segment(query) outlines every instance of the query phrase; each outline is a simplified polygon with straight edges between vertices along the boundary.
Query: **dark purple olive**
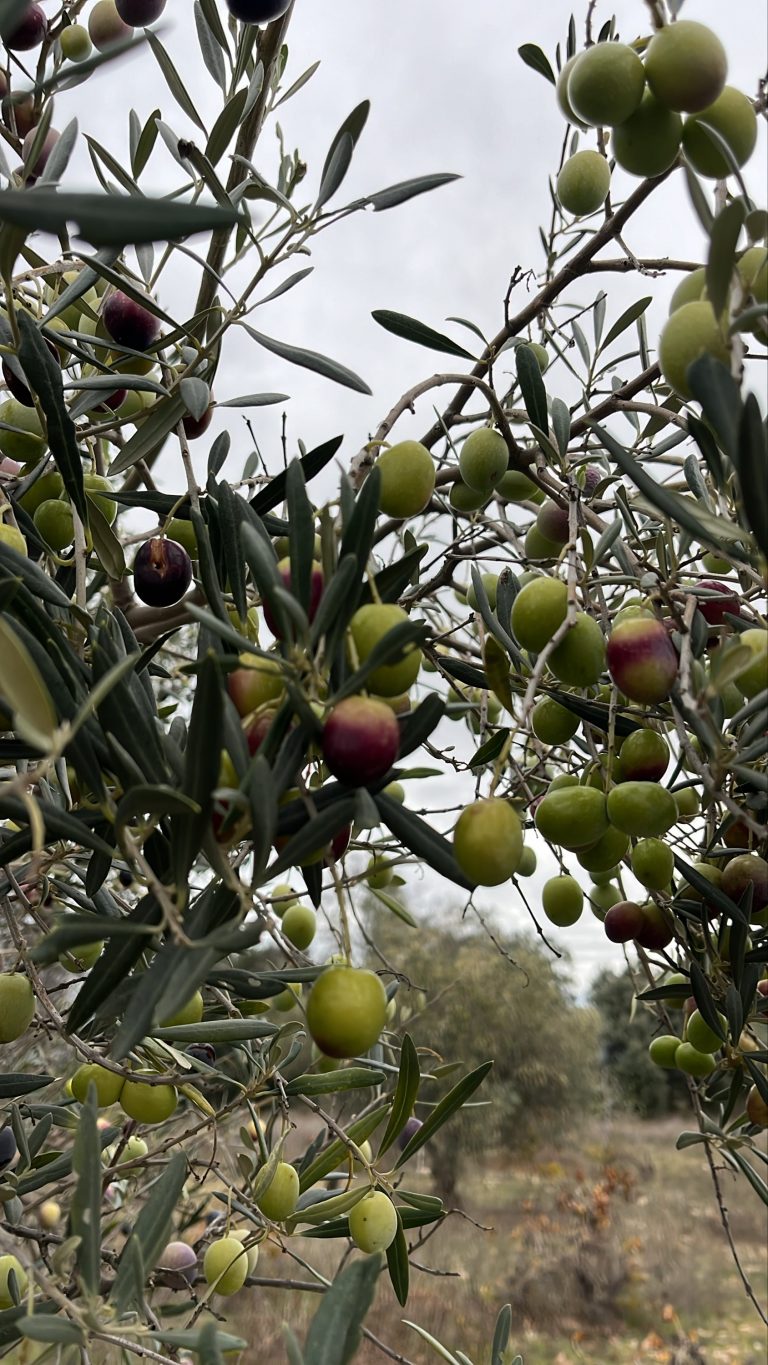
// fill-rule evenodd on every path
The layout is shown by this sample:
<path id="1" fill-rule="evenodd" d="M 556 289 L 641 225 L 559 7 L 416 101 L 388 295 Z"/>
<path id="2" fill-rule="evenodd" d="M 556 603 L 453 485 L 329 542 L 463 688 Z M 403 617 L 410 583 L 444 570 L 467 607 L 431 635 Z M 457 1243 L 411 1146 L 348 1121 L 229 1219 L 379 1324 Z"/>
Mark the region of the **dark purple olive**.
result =
<path id="1" fill-rule="evenodd" d="M 107 397 L 103 399 L 97 410 L 104 410 L 115 411 L 124 403 L 127 396 L 127 390 L 123 387 L 115 390 Z"/>
<path id="2" fill-rule="evenodd" d="M 133 567 L 134 589 L 138 597 L 149 606 L 158 607 L 170 606 L 178 602 L 184 595 L 189 587 L 192 577 L 192 566 L 190 558 L 185 549 L 175 541 L 159 536 L 150 539 L 140 546 L 135 558 Z"/>
<path id="3" fill-rule="evenodd" d="M 111 337 L 118 345 L 139 351 L 146 350 L 160 335 L 160 322 L 150 311 L 121 291 L 115 290 L 106 299 L 102 307 L 101 313 L 104 324 Z"/>
<path id="4" fill-rule="evenodd" d="M 2 361 L 2 375 L 8 389 L 13 397 L 21 404 L 28 407 L 34 407 L 34 402 L 29 387 L 14 371 L 6 360 Z"/>
<path id="5" fill-rule="evenodd" d="M 214 405 L 210 404 L 200 418 L 195 418 L 191 413 L 187 413 L 182 420 L 185 435 L 189 441 L 195 440 L 204 434 L 211 423 L 214 411 Z"/>
<path id="6" fill-rule="evenodd" d="M 196 1043 L 191 1045 L 187 1049 L 187 1054 L 192 1057 L 210 1066 L 214 1065 L 216 1061 L 216 1053 L 214 1048 L 211 1044 L 205 1043 Z"/>
<path id="7" fill-rule="evenodd" d="M 172 1272 L 180 1276 L 190 1284 L 194 1280 L 198 1261 L 197 1255 L 192 1247 L 185 1243 L 179 1241 L 175 1241 L 168 1244 L 163 1251 L 158 1261 L 158 1270 Z"/>
<path id="8" fill-rule="evenodd" d="M 13 33 L 4 39 L 4 44 L 8 50 L 19 51 L 28 51 L 40 46 L 47 33 L 48 22 L 40 4 L 30 4 L 24 16 Z"/>
<path id="9" fill-rule="evenodd" d="M 423 1126 L 422 1121 L 414 1116 L 408 1119 L 397 1139 L 401 1150 L 405 1148 L 408 1143 L 421 1128 Z"/>
<path id="10" fill-rule="evenodd" d="M 583 493 L 585 498 L 591 498 L 600 482 L 605 476 L 605 471 L 598 467 L 593 465 L 587 465 L 583 472 Z"/>
<path id="11" fill-rule="evenodd" d="M 4 1127 L 0 1132 L 0 1169 L 4 1169 L 8 1167 L 17 1155 L 18 1149 L 15 1137 L 11 1127 Z"/>
<path id="12" fill-rule="evenodd" d="M 155 22 L 161 15 L 165 9 L 167 0 L 116 0 L 116 8 L 120 17 L 125 23 L 137 27 L 145 27 Z"/>
<path id="13" fill-rule="evenodd" d="M 289 7 L 291 0 L 227 0 L 227 5 L 230 12 L 234 17 L 244 23 L 263 24 L 270 22 L 284 15 Z"/>
<path id="14" fill-rule="evenodd" d="M 2 374 L 8 389 L 14 398 L 24 406 L 33 407 L 34 403 L 30 390 L 26 382 L 23 371 L 18 359 L 14 356 L 13 360 L 3 359 L 2 364 Z M 60 364 L 59 354 L 53 342 L 49 338 L 44 338 L 47 347 L 57 364 Z"/>
<path id="15" fill-rule="evenodd" d="M 132 872 L 126 868 L 121 868 L 118 872 L 118 878 L 121 885 L 127 888 L 133 884 L 134 878 Z"/>

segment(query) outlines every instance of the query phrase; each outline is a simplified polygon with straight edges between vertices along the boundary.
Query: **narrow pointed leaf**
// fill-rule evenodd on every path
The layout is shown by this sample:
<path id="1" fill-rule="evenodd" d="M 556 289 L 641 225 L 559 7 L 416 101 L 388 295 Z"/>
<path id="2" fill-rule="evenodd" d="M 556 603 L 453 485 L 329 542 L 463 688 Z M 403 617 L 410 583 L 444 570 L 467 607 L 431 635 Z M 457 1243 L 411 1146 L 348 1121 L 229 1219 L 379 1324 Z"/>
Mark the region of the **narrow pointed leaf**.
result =
<path id="1" fill-rule="evenodd" d="M 175 1214 L 188 1172 L 188 1164 L 185 1152 L 176 1152 L 170 1159 L 160 1179 L 152 1185 L 151 1196 L 143 1205 L 135 1222 L 130 1240 L 136 1243 L 141 1251 L 143 1263 L 148 1267 L 154 1267 L 162 1251 L 169 1241 Z M 125 1249 L 117 1271 L 110 1298 L 120 1313 L 129 1305 L 133 1289 L 133 1279 L 128 1269 Z"/>
<path id="2" fill-rule="evenodd" d="M 70 1222 L 73 1235 L 80 1238 L 77 1256 L 77 1264 L 84 1287 L 93 1295 L 99 1293 L 101 1262 L 101 1149 L 97 1124 L 97 1112 L 95 1086 L 91 1082 L 87 1100 L 81 1107 L 72 1158 L 73 1169 L 78 1178 L 70 1209 Z"/>
<path id="3" fill-rule="evenodd" d="M 729 296 L 733 280 L 738 242 L 745 219 L 745 206 L 743 200 L 737 199 L 725 205 L 713 222 L 710 237 L 710 244 L 706 269 L 706 285 L 708 298 L 717 318 L 721 315 Z"/>
<path id="4" fill-rule="evenodd" d="M 609 330 L 600 347 L 601 352 L 606 350 L 610 344 L 620 336 L 623 332 L 643 315 L 652 301 L 652 297 L 648 296 L 637 301 L 628 307 L 621 315 Z"/>
<path id="5" fill-rule="evenodd" d="M 79 229 L 79 234 L 95 246 L 123 246 L 184 238 L 192 234 L 234 226 L 238 220 L 236 209 L 185 203 L 174 200 L 91 193 L 61 193 L 48 189 L 0 190 L 0 220 L 28 230 L 42 230 L 57 234 L 66 232 L 69 224 L 75 222 Z"/>
<path id="6" fill-rule="evenodd" d="M 28 650 L 7 619 L 0 617 L 0 693 L 13 712 L 17 729 L 35 742 L 40 740 L 45 744 L 50 743 L 56 727 L 56 716 L 50 695 Z"/>
<path id="7" fill-rule="evenodd" d="M 440 834 L 413 812 L 406 809 L 381 791 L 373 797 L 382 819 L 397 839 L 447 879 L 466 889 L 473 890 L 473 885 L 462 873 L 454 856 L 452 846 Z"/>
<path id="8" fill-rule="evenodd" d="M 377 1161 L 388 1150 L 412 1114 L 421 1078 L 417 1052 L 410 1035 L 406 1033 L 403 1038 L 397 1088 L 393 1097 L 391 1114 L 377 1154 Z"/>
<path id="9" fill-rule="evenodd" d="M 464 1105 L 486 1077 L 493 1066 L 493 1060 L 482 1064 L 460 1080 L 434 1108 L 403 1150 L 396 1164 L 397 1168 L 407 1162 L 454 1113 Z"/>
<path id="10" fill-rule="evenodd" d="M 65 489 L 82 521 L 87 524 L 88 511 L 83 482 L 82 462 L 76 441 L 75 429 L 64 402 L 62 373 L 60 366 L 51 354 L 39 330 L 28 313 L 23 310 L 17 314 L 21 339 L 19 358 L 29 382 L 39 399 L 45 416 L 50 449 L 64 482 Z"/>
<path id="11" fill-rule="evenodd" d="M 379 1257 L 367 1257 L 351 1264 L 339 1275 L 325 1295 L 309 1327 L 304 1348 L 305 1365 L 350 1365 L 357 1353 L 362 1336 L 362 1325 L 373 1301 L 380 1270 Z"/>
<path id="12" fill-rule="evenodd" d="M 461 178 L 457 173 L 435 173 L 400 182 L 385 189 L 368 196 L 364 202 L 375 210 L 380 212 L 400 205 L 415 197 Z"/>
<path id="13" fill-rule="evenodd" d="M 521 345 L 516 348 L 515 354 L 518 380 L 528 416 L 535 425 L 544 433 L 548 433 L 549 425 L 545 388 L 538 362 L 531 346 Z"/>
<path id="14" fill-rule="evenodd" d="M 474 358 L 467 350 L 447 336 L 412 317 L 388 310 L 374 310 L 371 315 L 379 325 L 394 335 L 433 350 L 472 361 Z"/>
<path id="15" fill-rule="evenodd" d="M 242 324 L 251 337 L 268 351 L 293 364 L 313 371 L 334 382 L 360 393 L 371 395 L 372 391 L 364 380 L 348 368 L 326 356 L 316 352 L 282 342 L 258 332 L 248 324 Z"/>
<path id="16" fill-rule="evenodd" d="M 400 1305 L 404 1307 L 407 1302 L 409 1290 L 410 1269 L 408 1255 L 408 1250 L 402 1223 L 402 1218 L 398 1209 L 398 1228 L 394 1239 L 387 1250 L 387 1263 L 390 1280 L 396 1297 Z"/>
<path id="17" fill-rule="evenodd" d="M 334 1139 L 305 1167 L 299 1170 L 301 1193 L 311 1188 L 343 1162 L 345 1155 L 349 1153 L 349 1148 L 339 1139 Z M 385 1104 L 345 1127 L 346 1134 L 357 1146 L 368 1139 L 389 1112 L 389 1105 Z"/>
<path id="18" fill-rule="evenodd" d="M 0 1099 L 15 1098 L 45 1087 L 53 1082 L 55 1078 L 44 1073 L 39 1075 L 22 1073 L 10 1073 L 6 1072 L 0 1074 Z"/>

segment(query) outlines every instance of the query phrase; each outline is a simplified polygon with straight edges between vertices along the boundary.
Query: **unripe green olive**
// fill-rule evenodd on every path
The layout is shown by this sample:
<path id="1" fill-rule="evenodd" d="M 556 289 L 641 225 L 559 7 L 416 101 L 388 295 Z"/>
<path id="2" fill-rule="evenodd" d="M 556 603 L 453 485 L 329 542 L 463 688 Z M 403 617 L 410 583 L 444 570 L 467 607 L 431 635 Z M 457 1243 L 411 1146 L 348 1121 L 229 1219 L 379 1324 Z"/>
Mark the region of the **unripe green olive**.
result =
<path id="1" fill-rule="evenodd" d="M 202 1019 L 204 1006 L 202 993 L 198 990 L 181 1006 L 171 1015 L 161 1020 L 158 1026 L 162 1028 L 168 1028 L 197 1023 Z"/>
<path id="2" fill-rule="evenodd" d="M 407 439 L 382 452 L 376 463 L 381 477 L 380 494 L 380 510 L 387 516 L 399 519 L 405 519 L 418 515 L 428 504 L 435 487 L 435 465 L 429 450 L 419 442 Z"/>
<path id="3" fill-rule="evenodd" d="M 500 432 L 492 428 L 484 427 L 475 430 L 467 437 L 461 449 L 459 460 L 459 466 L 463 482 L 476 492 L 488 495 L 500 481 L 507 470 L 509 454 L 506 442 Z"/>
<path id="4" fill-rule="evenodd" d="M 176 1089 L 172 1085 L 166 1084 L 151 1085 L 140 1079 L 132 1079 L 126 1081 L 122 1089 L 119 1100 L 121 1107 L 128 1116 L 143 1124 L 157 1124 L 163 1122 L 173 1114 L 177 1106 L 178 1098 Z M 147 1072 L 136 1072 L 136 1076 L 154 1074 Z"/>
<path id="5" fill-rule="evenodd" d="M 557 180 L 557 195 L 563 209 L 568 213 L 578 217 L 593 213 L 604 204 L 610 189 L 611 176 L 609 164 L 605 157 L 593 150 L 583 150 L 577 152 L 564 163 Z"/>
<path id="6" fill-rule="evenodd" d="M 454 832 L 454 852 L 459 866 L 471 882 L 486 886 L 499 885 L 515 873 L 522 857 L 523 837 L 519 817 L 508 802 L 498 797 L 474 802 L 462 811 Z"/>
<path id="7" fill-rule="evenodd" d="M 525 649 L 538 652 L 548 643 L 552 636 L 565 619 L 567 611 L 567 586 L 562 580 L 552 577 L 537 577 L 525 585 L 514 599 L 511 617 L 512 630 L 519 644 Z"/>
<path id="8" fill-rule="evenodd" d="M 92 1083 L 95 1087 L 98 1107 L 102 1108 L 110 1106 L 119 1100 L 124 1084 L 124 1077 L 95 1063 L 88 1063 L 79 1067 L 71 1079 L 71 1091 L 74 1097 L 83 1104 L 87 1100 L 89 1087 Z"/>
<path id="9" fill-rule="evenodd" d="M 328 967 L 315 981 L 309 994 L 306 1011 L 307 1027 L 314 1042 L 324 1054 L 338 1058 L 349 1058 L 366 1053 L 378 1039 L 386 1022 L 387 1012 L 387 995 L 381 979 L 371 971 L 335 964 Z"/>
<path id="10" fill-rule="evenodd" d="M 718 1064 L 714 1055 L 702 1053 L 687 1042 L 679 1043 L 675 1053 L 675 1064 L 678 1069 L 696 1078 L 704 1078 L 713 1072 Z"/>
<path id="11" fill-rule="evenodd" d="M 294 1167 L 284 1162 L 279 1162 L 267 1188 L 256 1200 L 258 1206 L 264 1216 L 274 1222 L 282 1222 L 293 1213 L 298 1200 L 300 1187 L 298 1173 Z"/>
<path id="12" fill-rule="evenodd" d="M 211 1243 L 204 1255 L 203 1270 L 206 1281 L 219 1294 L 226 1297 L 239 1291 L 244 1285 L 248 1272 L 248 1254 L 239 1238 L 228 1236 Z"/>
<path id="13" fill-rule="evenodd" d="M 387 1195 L 382 1191 L 375 1191 L 367 1195 L 354 1206 L 349 1215 L 349 1227 L 350 1235 L 358 1248 L 369 1255 L 384 1251 L 391 1245 L 397 1233 L 398 1222 L 396 1209 Z"/>
<path id="14" fill-rule="evenodd" d="M 583 907 L 583 892 L 578 882 L 572 876 L 564 875 L 549 879 L 545 884 L 542 891 L 542 905 L 546 916 L 554 924 L 560 927 L 567 927 L 577 922 L 581 915 Z"/>
<path id="15" fill-rule="evenodd" d="M 24 1034 L 32 1021 L 35 1011 L 35 998 L 30 980 L 26 975 L 20 973 L 0 975 L 0 1043 L 13 1042 Z"/>
<path id="16" fill-rule="evenodd" d="M 0 1255 L 0 1309 L 5 1310 L 13 1307 L 15 1302 L 10 1289 L 10 1277 L 12 1273 L 15 1277 L 19 1301 L 23 1302 L 27 1287 L 28 1279 L 26 1272 L 16 1256 L 11 1254 Z"/>
<path id="17" fill-rule="evenodd" d="M 677 1069 L 676 1052 L 682 1041 L 679 1037 L 672 1035 L 660 1035 L 652 1041 L 649 1047 L 649 1055 L 654 1064 L 664 1069 Z"/>
<path id="18" fill-rule="evenodd" d="M 282 917 L 282 929 L 285 936 L 295 947 L 302 951 L 309 947 L 315 936 L 317 929 L 316 913 L 310 908 L 297 903 L 290 906 L 286 909 Z"/>

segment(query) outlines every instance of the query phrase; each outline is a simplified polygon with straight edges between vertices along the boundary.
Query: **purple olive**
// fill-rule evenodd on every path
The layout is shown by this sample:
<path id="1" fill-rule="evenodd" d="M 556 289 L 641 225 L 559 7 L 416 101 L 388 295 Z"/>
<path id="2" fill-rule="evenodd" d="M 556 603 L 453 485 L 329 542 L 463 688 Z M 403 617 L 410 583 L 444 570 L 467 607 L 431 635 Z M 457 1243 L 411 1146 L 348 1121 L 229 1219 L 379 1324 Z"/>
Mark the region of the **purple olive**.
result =
<path id="1" fill-rule="evenodd" d="M 4 123 L 9 129 L 13 129 L 19 138 L 23 139 L 31 129 L 36 126 L 37 114 L 36 116 L 34 98 L 29 95 L 21 95 L 5 96 L 2 101 L 2 118 Z"/>
<path id="2" fill-rule="evenodd" d="M 605 471 L 598 467 L 593 465 L 587 465 L 583 472 L 584 477 L 583 486 L 584 497 L 591 498 L 600 482 L 605 476 Z"/>
<path id="3" fill-rule="evenodd" d="M 190 441 L 197 439 L 204 434 L 210 425 L 213 417 L 214 409 L 214 405 L 210 404 L 200 418 L 196 418 L 189 412 L 184 415 L 182 422 L 186 438 Z"/>
<path id="4" fill-rule="evenodd" d="M 211 1044 L 205 1043 L 196 1043 L 191 1045 L 187 1049 L 187 1054 L 192 1057 L 210 1066 L 214 1065 L 216 1061 L 216 1053 L 214 1048 Z"/>
<path id="5" fill-rule="evenodd" d="M 145 27 L 155 22 L 161 15 L 165 9 L 167 0 L 116 0 L 116 8 L 119 16 L 125 23 L 137 27 Z"/>
<path id="6" fill-rule="evenodd" d="M 2 363 L 2 373 L 7 387 L 14 398 L 23 405 L 29 407 L 34 407 L 34 400 L 25 379 L 19 362 L 15 359 L 15 365 L 4 359 Z M 60 363 L 58 351 L 55 346 L 48 338 L 44 338 L 47 346 L 56 363 Z"/>
<path id="7" fill-rule="evenodd" d="M 198 1262 L 198 1258 L 193 1248 L 187 1244 L 179 1241 L 175 1241 L 168 1244 L 162 1252 L 158 1262 L 158 1270 L 170 1271 L 180 1276 L 189 1283 L 193 1283 Z"/>
<path id="8" fill-rule="evenodd" d="M 150 311 L 121 291 L 115 290 L 106 299 L 102 307 L 101 313 L 104 324 L 111 337 L 118 345 L 140 351 L 146 350 L 158 338 L 160 331 L 160 322 Z"/>
<path id="9" fill-rule="evenodd" d="M 49 128 L 34 164 L 26 169 L 26 177 L 28 182 L 40 176 L 45 168 L 52 152 L 60 137 L 60 133 L 53 128 Z M 25 162 L 30 155 L 36 135 L 38 129 L 34 128 L 27 133 L 22 145 L 22 156 Z"/>
<path id="10" fill-rule="evenodd" d="M 133 567 L 134 589 L 138 597 L 149 606 L 158 607 L 170 606 L 178 602 L 186 592 L 192 580 L 192 566 L 190 558 L 185 549 L 175 541 L 159 536 L 150 539 L 140 546 L 135 558 Z"/>
<path id="11" fill-rule="evenodd" d="M 18 1149 L 15 1137 L 11 1128 L 7 1126 L 0 1130 L 0 1169 L 5 1170 L 17 1156 Z"/>
<path id="12" fill-rule="evenodd" d="M 230 12 L 234 17 L 244 23 L 257 24 L 264 24 L 272 21 L 282 16 L 288 10 L 291 0 L 227 0 L 227 5 Z"/>
<path id="13" fill-rule="evenodd" d="M 34 407 L 34 401 L 27 385 L 11 368 L 7 361 L 3 359 L 2 366 L 2 375 L 8 389 L 13 397 L 21 404 L 28 407 Z"/>
<path id="14" fill-rule="evenodd" d="M 397 1140 L 401 1150 L 405 1148 L 408 1143 L 423 1126 L 422 1121 L 412 1115 L 407 1121 L 399 1135 Z"/>
<path id="15" fill-rule="evenodd" d="M 24 16 L 13 33 L 4 39 L 4 44 L 8 50 L 17 51 L 28 51 L 40 46 L 47 33 L 48 22 L 40 4 L 30 4 Z"/>
<path id="16" fill-rule="evenodd" d="M 115 411 L 125 402 L 127 395 L 127 391 L 124 387 L 116 389 L 101 401 L 97 410 L 104 410 Z"/>

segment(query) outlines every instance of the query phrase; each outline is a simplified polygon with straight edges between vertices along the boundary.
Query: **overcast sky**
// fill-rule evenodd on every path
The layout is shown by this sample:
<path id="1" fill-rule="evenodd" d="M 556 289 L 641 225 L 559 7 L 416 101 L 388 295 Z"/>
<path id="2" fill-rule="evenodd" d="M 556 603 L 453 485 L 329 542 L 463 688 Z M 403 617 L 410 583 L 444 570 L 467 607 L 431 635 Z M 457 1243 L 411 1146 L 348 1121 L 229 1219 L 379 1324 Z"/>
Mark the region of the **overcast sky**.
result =
<path id="1" fill-rule="evenodd" d="M 303 190 L 314 192 L 329 143 L 341 122 L 358 102 L 369 97 L 373 108 L 347 179 L 334 204 L 421 173 L 455 171 L 464 179 L 388 213 L 358 215 L 320 238 L 311 259 L 316 272 L 297 289 L 256 313 L 253 325 L 270 336 L 327 353 L 357 371 L 373 389 L 373 398 L 358 395 L 277 359 L 240 337 L 226 349 L 215 391 L 219 401 L 243 392 L 277 390 L 292 395 L 287 409 L 291 449 L 300 436 L 309 446 L 344 432 L 343 463 L 347 463 L 400 393 L 441 366 L 441 358 L 382 332 L 369 315 L 378 307 L 413 315 L 469 344 L 469 334 L 444 323 L 448 315 L 462 315 L 492 336 L 502 323 L 502 299 L 514 267 L 542 269 L 538 228 L 550 215 L 548 176 L 556 167 L 565 126 L 549 85 L 519 60 L 517 46 L 536 41 L 554 62 L 555 44 L 565 45 L 571 0 L 550 0 L 541 6 L 498 0 L 297 0 L 290 32 L 287 85 L 319 58 L 319 71 L 279 113 L 288 151 L 297 146 L 310 169 Z M 128 165 L 127 112 L 133 105 L 143 121 L 156 106 L 179 136 L 202 142 L 201 134 L 175 104 L 149 53 L 95 76 L 82 88 L 58 96 L 55 123 L 60 129 L 71 116 Z M 766 55 L 766 10 L 759 0 L 687 0 L 683 16 L 716 26 L 728 50 L 731 82 L 754 94 Z M 656 193 L 626 234 L 635 253 L 703 259 L 703 236 L 678 174 Z M 208 128 L 219 111 L 219 91 L 201 64 L 189 0 L 169 0 L 164 36 Z M 651 339 L 665 313 L 674 280 L 601 280 L 593 275 L 576 295 L 587 304 L 604 284 L 611 292 L 609 323 L 632 298 L 651 292 L 659 298 L 648 318 Z M 572 948 L 582 983 L 600 959 L 619 960 L 589 912 L 573 930 L 552 936 Z M 639 0 L 597 6 L 595 31 L 615 11 L 620 34 L 628 42 L 648 30 L 646 6 Z M 250 412 L 268 465 L 279 468 L 279 408 Z M 159 142 L 142 185 L 164 190 L 179 180 L 179 169 Z M 251 446 L 232 412 L 216 416 L 210 437 L 227 422 L 236 448 L 227 472 L 236 477 Z M 160 302 L 180 318 L 189 310 L 191 288 L 177 278 L 161 289 Z M 765 128 L 746 177 L 757 202 L 765 204 Z M 273 126 L 266 128 L 256 159 L 260 172 L 274 180 L 278 153 Z M 433 419 L 428 399 L 413 421 L 404 420 L 395 435 L 418 435 Z M 411 784 L 410 803 L 442 804 L 433 784 Z M 84 183 L 88 160 L 79 154 L 66 179 L 68 189 Z M 160 478 L 169 490 L 181 488 L 181 471 L 165 461 Z M 509 890 L 503 918 L 512 927 L 524 922 Z M 415 900 L 451 894 L 428 878 Z M 619 171 L 614 180 L 614 199 L 623 197 L 633 183 Z M 582 42 L 584 4 L 575 7 Z M 479 904 L 498 904 L 500 896 L 489 893 Z M 548 876 L 557 869 L 544 855 L 543 865 Z"/>

